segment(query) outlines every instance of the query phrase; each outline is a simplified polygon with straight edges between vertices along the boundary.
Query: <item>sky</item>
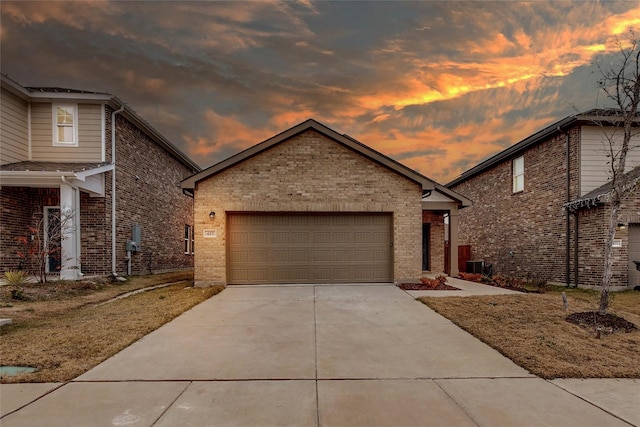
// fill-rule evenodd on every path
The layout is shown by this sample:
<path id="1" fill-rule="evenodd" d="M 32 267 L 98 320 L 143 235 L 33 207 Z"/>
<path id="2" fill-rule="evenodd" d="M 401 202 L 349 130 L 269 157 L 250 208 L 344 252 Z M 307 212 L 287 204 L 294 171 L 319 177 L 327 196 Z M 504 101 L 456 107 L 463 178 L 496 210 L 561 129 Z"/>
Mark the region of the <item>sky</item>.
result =
<path id="1" fill-rule="evenodd" d="M 203 168 L 213 164 L 311 118 L 353 138 L 443 184 L 473 166 L 552 123 L 574 113 L 606 105 L 596 86 L 600 67 L 609 66 L 619 55 L 616 40 L 624 39 L 632 28 L 640 31 L 640 1 L 533 1 L 529 2 L 385 1 L 253 1 L 80 1 L 0 1 L 0 71 L 24 86 L 59 87 L 107 92 L 120 98 Z"/>

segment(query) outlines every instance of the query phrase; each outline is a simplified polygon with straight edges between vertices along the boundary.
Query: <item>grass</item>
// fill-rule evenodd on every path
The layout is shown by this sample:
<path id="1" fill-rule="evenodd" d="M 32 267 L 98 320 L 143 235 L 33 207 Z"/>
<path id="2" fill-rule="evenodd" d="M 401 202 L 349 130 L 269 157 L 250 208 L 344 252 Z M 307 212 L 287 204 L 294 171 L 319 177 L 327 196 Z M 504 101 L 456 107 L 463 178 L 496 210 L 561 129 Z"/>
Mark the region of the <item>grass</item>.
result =
<path id="1" fill-rule="evenodd" d="M 124 285 L 117 285 L 117 292 L 109 286 L 87 293 L 80 297 L 59 294 L 51 301 L 57 305 L 57 310 L 41 310 L 43 301 L 21 302 L 21 312 L 25 313 L 22 319 L 1 329 L 0 351 L 3 365 L 31 366 L 38 369 L 34 373 L 1 378 L 3 383 L 29 382 L 63 382 L 75 378 L 190 308 L 223 290 L 222 286 L 195 289 L 192 285 L 192 273 L 172 273 L 164 275 L 135 277 Z M 177 277 L 183 279 L 170 286 L 130 296 L 101 305 L 96 304 L 125 292 L 162 283 L 175 282 Z M 77 298 L 83 299 L 82 305 L 77 302 Z"/>
<path id="2" fill-rule="evenodd" d="M 640 378 L 640 365 L 637 358 L 640 353 L 640 331 L 611 334 L 596 338 L 596 333 L 565 321 L 568 314 L 596 310 L 599 297 L 599 292 L 577 289 L 553 288 L 545 294 L 534 294 L 439 298 L 421 297 L 419 300 L 532 373 L 547 379 L 556 378 Z M 614 294 L 610 307 L 611 312 L 640 326 L 640 292 L 626 291 Z M 568 312 L 564 310 L 561 295 L 562 290 L 566 292 L 569 304 Z"/>

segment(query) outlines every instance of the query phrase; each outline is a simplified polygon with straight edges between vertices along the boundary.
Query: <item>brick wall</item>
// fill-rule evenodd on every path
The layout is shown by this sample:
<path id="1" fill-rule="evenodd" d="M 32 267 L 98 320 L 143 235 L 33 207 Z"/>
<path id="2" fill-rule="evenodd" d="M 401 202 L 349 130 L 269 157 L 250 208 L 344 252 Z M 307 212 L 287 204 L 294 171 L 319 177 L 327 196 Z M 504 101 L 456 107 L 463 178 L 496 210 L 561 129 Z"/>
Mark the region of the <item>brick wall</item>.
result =
<path id="1" fill-rule="evenodd" d="M 196 242 L 195 267 L 196 283 L 203 285 L 215 283 L 226 283 L 226 212 L 242 211 L 261 212 L 393 212 L 394 253 L 394 278 L 418 278 L 421 273 L 421 190 L 420 186 L 312 130 L 308 130 L 261 153 L 239 164 L 197 184 L 194 209 Z M 216 230 L 216 239 L 202 239 L 204 228 Z M 208 216 L 211 210 L 216 212 L 215 220 L 211 221 Z"/>
<path id="2" fill-rule="evenodd" d="M 30 224 L 31 210 L 31 206 L 29 202 L 31 196 L 29 188 L 13 187 L 1 187 L 0 192 L 0 268 L 2 271 L 18 269 L 21 265 L 20 259 L 17 254 L 18 251 L 24 251 L 24 246 L 17 241 L 17 237 L 27 235 Z"/>
<path id="3" fill-rule="evenodd" d="M 610 211 L 608 204 L 594 208 L 578 211 L 579 235 L 579 281 L 581 285 L 597 286 L 602 284 L 602 280 L 604 268 L 604 250 Z M 615 239 L 622 239 L 622 247 L 613 249 L 612 286 L 629 286 L 629 268 L 634 268 L 629 265 L 628 240 L 629 227 L 616 230 Z M 620 223 L 627 225 L 631 223 L 640 223 L 640 196 L 636 195 L 623 203 L 620 212 Z"/>
<path id="4" fill-rule="evenodd" d="M 140 274 L 193 266 L 193 256 L 184 254 L 184 225 L 193 225 L 193 198 L 183 194 L 179 182 L 195 172 L 179 161 L 121 115 L 116 115 L 116 178 L 117 236 L 116 251 L 117 257 L 116 266 L 119 273 L 126 273 L 126 241 L 130 239 L 132 226 L 136 224 L 141 226 L 141 251 L 132 255 L 132 274 Z M 107 191 L 104 205 L 107 228 L 103 236 L 107 239 L 109 270 L 111 262 L 111 177 L 109 172 L 106 177 Z M 106 140 L 111 141 L 111 108 L 106 108 Z M 96 231 L 99 235 L 96 240 L 102 240 L 103 233 Z M 110 152 L 110 144 L 106 152 Z M 111 159 L 107 154 L 107 162 Z"/>
<path id="5" fill-rule="evenodd" d="M 524 192 L 512 193 L 512 172 L 511 159 L 504 161 L 486 171 L 450 188 L 474 201 L 474 205 L 460 211 L 460 245 L 472 245 L 472 259 L 492 263 L 494 272 L 507 275 L 536 278 L 559 282 L 565 282 L 566 228 L 566 214 L 562 206 L 567 199 L 566 190 L 566 135 L 557 135 L 524 152 Z M 577 165 L 580 128 L 570 130 L 570 154 L 571 170 L 570 199 L 578 196 L 578 182 Z M 570 253 L 571 271 L 573 271 L 573 252 Z M 574 220 L 570 218 L 572 229 Z"/>
<path id="6" fill-rule="evenodd" d="M 28 259 L 23 261 L 18 257 L 17 252 L 25 252 L 26 246 L 18 242 L 17 238 L 21 236 L 28 237 L 32 234 L 30 227 L 41 229 L 41 236 L 44 228 L 43 217 L 44 208 L 50 206 L 59 206 L 59 189 L 55 188 L 1 187 L 0 192 L 0 271 L 33 268 Z"/>
<path id="7" fill-rule="evenodd" d="M 81 192 L 80 197 L 81 249 L 81 270 L 86 275 L 90 275 L 105 274 L 111 272 L 111 243 L 107 234 L 107 229 L 110 229 L 110 221 L 106 218 L 110 216 L 110 211 L 107 213 L 107 201 L 105 198 L 91 197 L 86 193 Z"/>
<path id="8" fill-rule="evenodd" d="M 131 238 L 131 228 L 133 224 L 140 224 L 142 232 L 142 252 L 132 256 L 132 273 L 138 274 L 193 266 L 193 255 L 184 253 L 184 225 L 193 225 L 193 199 L 182 193 L 179 182 L 196 171 L 181 163 L 125 118 L 119 114 L 116 118 L 117 156 L 116 184 L 117 188 L 117 259 L 116 268 L 118 273 L 126 273 L 126 256 L 125 241 Z M 43 206 L 59 206 L 59 188 L 42 189 L 38 188 L 3 187 L 0 191 L 0 235 L 0 267 L 3 271 L 18 268 L 20 263 L 16 253 L 20 249 L 15 237 L 27 234 L 33 215 L 42 216 Z M 105 197 L 92 197 L 82 192 L 80 204 L 82 271 L 88 275 L 106 274 L 111 272 L 111 171 L 105 174 Z M 111 108 L 106 106 L 106 161 L 111 162 Z"/>
<path id="9" fill-rule="evenodd" d="M 422 220 L 423 224 L 430 224 L 430 241 L 429 243 L 430 271 L 439 273 L 445 271 L 445 263 L 444 244 L 445 234 L 444 213 L 437 211 L 423 211 L 422 216 Z"/>

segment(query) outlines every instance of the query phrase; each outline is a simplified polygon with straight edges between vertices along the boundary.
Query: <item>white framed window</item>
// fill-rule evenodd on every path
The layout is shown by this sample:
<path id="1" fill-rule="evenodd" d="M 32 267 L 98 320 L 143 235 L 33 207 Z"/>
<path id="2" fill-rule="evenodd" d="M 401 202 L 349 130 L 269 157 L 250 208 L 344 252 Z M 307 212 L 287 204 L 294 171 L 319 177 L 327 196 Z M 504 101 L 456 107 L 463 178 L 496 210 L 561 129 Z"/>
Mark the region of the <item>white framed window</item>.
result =
<path id="1" fill-rule="evenodd" d="M 524 156 L 520 156 L 520 157 L 513 159 L 512 164 L 513 186 L 513 193 L 521 192 L 524 191 Z"/>
<path id="2" fill-rule="evenodd" d="M 184 253 L 187 254 L 193 254 L 194 252 L 194 239 L 193 226 L 187 225 L 185 225 L 184 230 Z"/>
<path id="3" fill-rule="evenodd" d="M 58 146 L 78 146 L 78 111 L 77 104 L 53 104 L 53 115 L 52 119 L 53 127 L 53 145 Z"/>

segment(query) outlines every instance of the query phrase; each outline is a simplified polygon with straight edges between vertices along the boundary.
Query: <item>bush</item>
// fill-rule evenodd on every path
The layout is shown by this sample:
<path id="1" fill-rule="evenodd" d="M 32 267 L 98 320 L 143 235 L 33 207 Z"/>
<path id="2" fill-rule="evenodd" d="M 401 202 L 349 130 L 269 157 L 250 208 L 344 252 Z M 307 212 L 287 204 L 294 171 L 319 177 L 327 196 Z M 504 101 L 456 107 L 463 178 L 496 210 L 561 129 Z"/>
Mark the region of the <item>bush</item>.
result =
<path id="1" fill-rule="evenodd" d="M 421 278 L 420 281 L 424 284 L 432 287 L 435 288 L 439 285 L 442 285 L 446 283 L 446 276 L 442 275 L 440 275 L 433 279 L 425 277 Z"/>
<path id="2" fill-rule="evenodd" d="M 19 270 L 13 270 L 4 272 L 4 278 L 9 285 L 14 286 L 20 286 L 26 284 L 28 281 L 28 275 L 25 271 Z"/>
<path id="3" fill-rule="evenodd" d="M 460 271 L 459 276 L 464 280 L 475 282 L 481 282 L 482 274 L 478 273 L 469 273 L 461 272 Z"/>

